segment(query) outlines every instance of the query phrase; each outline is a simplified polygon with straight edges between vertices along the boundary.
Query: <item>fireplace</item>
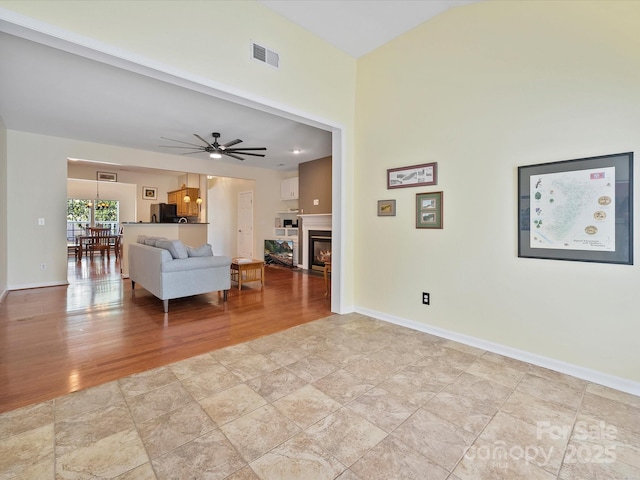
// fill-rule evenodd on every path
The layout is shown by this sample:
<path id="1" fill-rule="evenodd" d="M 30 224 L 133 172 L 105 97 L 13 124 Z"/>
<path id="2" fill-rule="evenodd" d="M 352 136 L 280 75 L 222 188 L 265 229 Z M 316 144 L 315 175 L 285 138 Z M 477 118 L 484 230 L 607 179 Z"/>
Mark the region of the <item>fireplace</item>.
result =
<path id="1" fill-rule="evenodd" d="M 314 256 L 310 252 L 310 232 L 314 231 L 324 237 L 331 237 L 332 227 L 332 214 L 301 214 L 297 216 L 301 220 L 302 224 L 301 232 L 299 234 L 299 240 L 301 249 L 300 256 L 301 267 L 306 270 L 311 270 L 312 268 L 310 261 L 310 257 Z"/>
<path id="2" fill-rule="evenodd" d="M 308 252 L 309 256 L 308 261 L 309 269 L 323 271 L 326 262 L 331 262 L 331 230 L 309 230 L 308 237 Z"/>

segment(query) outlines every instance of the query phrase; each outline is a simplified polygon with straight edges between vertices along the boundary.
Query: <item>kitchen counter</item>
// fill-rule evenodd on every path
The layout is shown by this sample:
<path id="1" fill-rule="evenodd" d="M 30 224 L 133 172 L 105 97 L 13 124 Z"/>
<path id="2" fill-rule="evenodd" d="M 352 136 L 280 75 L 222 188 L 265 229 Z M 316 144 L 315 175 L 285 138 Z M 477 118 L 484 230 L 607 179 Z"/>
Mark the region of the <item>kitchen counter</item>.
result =
<path id="1" fill-rule="evenodd" d="M 169 239 L 179 239 L 186 245 L 197 247 L 206 243 L 208 236 L 207 227 L 208 223 L 163 223 L 141 222 L 124 222 L 121 224 L 123 233 L 122 241 L 123 247 L 123 254 L 121 263 L 123 276 L 128 278 L 128 246 L 132 243 L 136 243 L 139 235 L 162 237 Z"/>

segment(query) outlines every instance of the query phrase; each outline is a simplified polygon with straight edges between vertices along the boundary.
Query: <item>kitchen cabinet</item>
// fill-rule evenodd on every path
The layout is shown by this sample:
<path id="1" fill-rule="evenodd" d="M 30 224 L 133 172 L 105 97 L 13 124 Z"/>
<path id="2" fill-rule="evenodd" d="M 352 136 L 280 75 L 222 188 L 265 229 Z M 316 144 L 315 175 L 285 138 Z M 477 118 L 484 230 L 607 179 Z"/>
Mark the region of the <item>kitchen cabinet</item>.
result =
<path id="1" fill-rule="evenodd" d="M 198 216 L 199 212 L 198 204 L 194 201 L 199 197 L 199 188 L 184 188 L 179 190 L 173 191 L 167 193 L 167 203 L 177 205 L 177 214 L 179 217 Z M 186 203 L 182 200 L 187 194 L 191 197 L 191 202 Z"/>
<path id="2" fill-rule="evenodd" d="M 293 177 L 281 181 L 281 200 L 297 200 L 299 195 L 298 181 L 298 177 Z"/>

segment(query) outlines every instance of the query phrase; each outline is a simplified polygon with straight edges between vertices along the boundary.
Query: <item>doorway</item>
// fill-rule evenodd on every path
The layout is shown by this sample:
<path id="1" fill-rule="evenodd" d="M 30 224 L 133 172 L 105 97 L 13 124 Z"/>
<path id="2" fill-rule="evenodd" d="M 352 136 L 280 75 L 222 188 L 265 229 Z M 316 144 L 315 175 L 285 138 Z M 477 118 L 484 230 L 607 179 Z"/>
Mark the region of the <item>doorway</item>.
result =
<path id="1" fill-rule="evenodd" d="M 253 191 L 238 192 L 237 226 L 238 224 L 237 248 L 238 256 L 246 258 L 253 259 Z"/>

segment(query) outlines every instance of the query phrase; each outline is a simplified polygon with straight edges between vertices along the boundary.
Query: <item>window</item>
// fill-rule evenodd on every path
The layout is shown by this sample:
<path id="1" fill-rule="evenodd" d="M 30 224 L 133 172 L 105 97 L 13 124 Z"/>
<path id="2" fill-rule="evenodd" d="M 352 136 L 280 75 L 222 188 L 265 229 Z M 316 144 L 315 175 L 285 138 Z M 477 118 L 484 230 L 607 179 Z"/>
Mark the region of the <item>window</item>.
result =
<path id="1" fill-rule="evenodd" d="M 96 224 L 110 227 L 113 233 L 117 233 L 119 226 L 119 202 L 115 200 L 68 199 L 67 208 L 67 242 L 75 242 L 75 237 L 85 233 L 85 229 L 93 224 Z"/>

